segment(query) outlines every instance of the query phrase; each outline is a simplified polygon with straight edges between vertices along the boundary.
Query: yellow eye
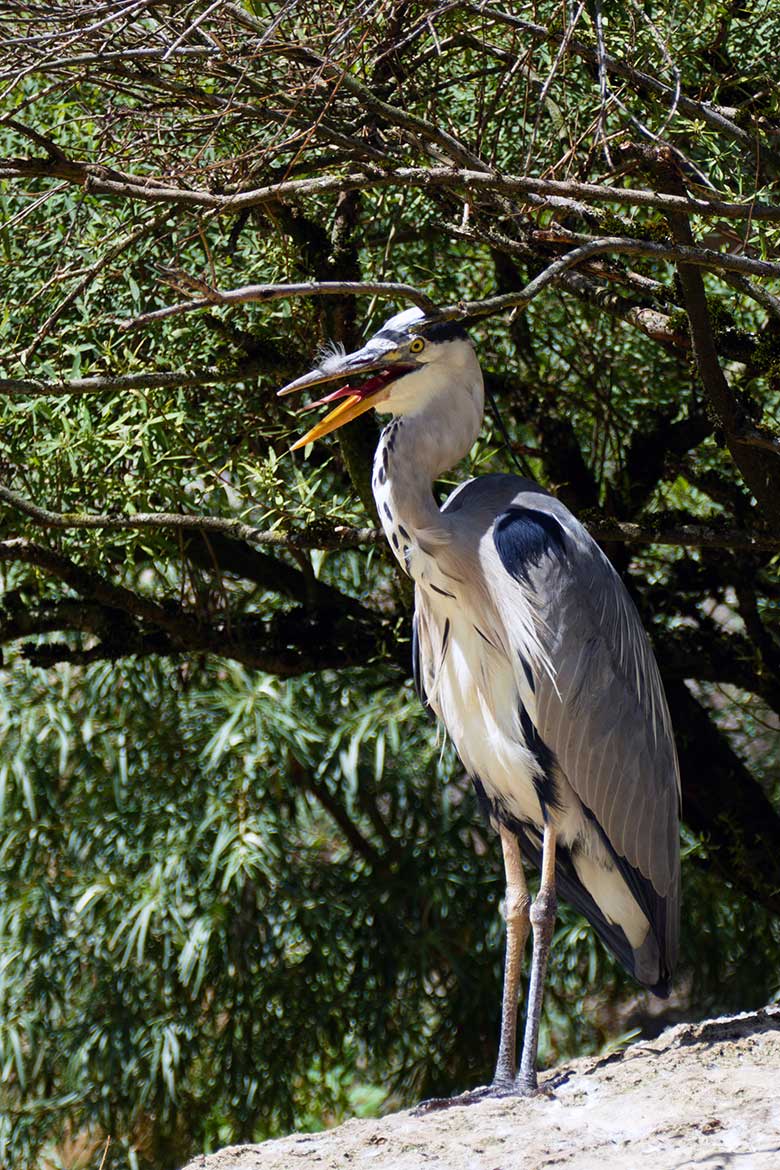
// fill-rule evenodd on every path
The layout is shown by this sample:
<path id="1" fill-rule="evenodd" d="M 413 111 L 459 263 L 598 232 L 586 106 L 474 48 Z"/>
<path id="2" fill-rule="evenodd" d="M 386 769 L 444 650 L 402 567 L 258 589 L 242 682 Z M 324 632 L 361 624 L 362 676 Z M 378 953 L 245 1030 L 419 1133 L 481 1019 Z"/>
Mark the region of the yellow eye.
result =
<path id="1" fill-rule="evenodd" d="M 418 337 L 411 341 L 409 348 L 411 353 L 418 353 L 422 351 L 425 346 L 424 338 Z"/>

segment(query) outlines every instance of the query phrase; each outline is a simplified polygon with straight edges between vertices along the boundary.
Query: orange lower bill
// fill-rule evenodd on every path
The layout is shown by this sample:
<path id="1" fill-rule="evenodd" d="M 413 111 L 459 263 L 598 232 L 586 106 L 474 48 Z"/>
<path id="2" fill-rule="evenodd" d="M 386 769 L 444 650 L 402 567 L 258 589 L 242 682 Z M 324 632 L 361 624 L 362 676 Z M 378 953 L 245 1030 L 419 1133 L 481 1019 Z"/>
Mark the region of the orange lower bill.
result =
<path id="1" fill-rule="evenodd" d="M 292 452 L 297 450 L 338 429 L 367 411 L 386 396 L 381 391 L 363 396 L 355 394 L 348 397 L 322 419 L 291 447 Z"/>

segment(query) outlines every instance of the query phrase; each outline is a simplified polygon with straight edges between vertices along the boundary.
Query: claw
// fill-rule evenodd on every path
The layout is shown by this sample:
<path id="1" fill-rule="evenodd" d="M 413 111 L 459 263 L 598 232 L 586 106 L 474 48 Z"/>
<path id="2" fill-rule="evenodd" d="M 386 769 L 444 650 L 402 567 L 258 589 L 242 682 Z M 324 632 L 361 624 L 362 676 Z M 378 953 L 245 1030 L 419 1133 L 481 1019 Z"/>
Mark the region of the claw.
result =
<path id="1" fill-rule="evenodd" d="M 429 1113 L 456 1107 L 466 1107 L 490 1099 L 499 1099 L 517 1095 L 517 1090 L 515 1085 L 511 1083 L 485 1085 L 447 1098 L 433 1098 L 422 1101 L 412 1112 L 412 1116 L 423 1116 Z"/>

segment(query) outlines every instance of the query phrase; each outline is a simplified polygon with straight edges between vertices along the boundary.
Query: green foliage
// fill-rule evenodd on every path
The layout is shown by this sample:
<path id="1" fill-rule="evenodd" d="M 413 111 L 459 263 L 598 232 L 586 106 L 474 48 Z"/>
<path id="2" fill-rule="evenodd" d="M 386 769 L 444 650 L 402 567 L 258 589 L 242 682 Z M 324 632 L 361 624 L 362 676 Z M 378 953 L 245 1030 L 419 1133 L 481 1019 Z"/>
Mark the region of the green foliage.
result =
<path id="1" fill-rule="evenodd" d="M 48 677 L 19 668 L 10 675 L 2 713 L 2 969 L 0 979 L 5 1128 L 0 1132 L 8 1160 L 16 1166 L 54 1149 L 68 1130 L 111 1135 L 114 1164 L 176 1165 L 190 1150 L 317 1126 L 365 1106 L 399 1103 L 489 1077 L 493 1060 L 502 944 L 499 859 L 449 751 L 438 746 L 413 696 L 377 683 L 370 673 L 345 680 L 332 675 L 287 685 L 234 668 L 178 672 L 150 663 L 83 670 L 61 667 Z M 698 1001 L 716 1009 L 752 1006 L 776 991 L 777 923 L 743 897 L 730 899 L 696 866 L 689 871 L 686 965 L 696 979 Z M 552 959 L 543 1045 L 548 1059 L 600 1043 L 615 1022 L 602 1006 L 630 988 L 585 927 L 563 906 Z M 348 844 L 337 824 L 346 817 L 356 837 Z M 755 961 L 748 969 L 741 958 L 748 938 Z"/>

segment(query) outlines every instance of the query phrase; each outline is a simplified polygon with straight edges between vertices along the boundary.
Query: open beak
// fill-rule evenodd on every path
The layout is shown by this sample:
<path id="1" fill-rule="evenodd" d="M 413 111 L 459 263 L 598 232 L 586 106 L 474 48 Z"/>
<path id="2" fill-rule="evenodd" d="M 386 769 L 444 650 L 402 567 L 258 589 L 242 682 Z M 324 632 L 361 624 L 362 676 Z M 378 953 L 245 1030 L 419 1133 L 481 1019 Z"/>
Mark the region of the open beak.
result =
<path id="1" fill-rule="evenodd" d="M 330 359 L 324 369 L 316 369 L 290 383 L 277 392 L 280 397 L 315 385 L 374 374 L 358 385 L 345 385 L 302 409 L 307 410 L 338 401 L 339 405 L 332 410 L 294 444 L 291 450 L 296 450 L 330 433 L 363 414 L 387 397 L 387 386 L 416 365 L 413 361 L 403 363 L 393 359 L 393 350 L 382 352 L 373 347 L 368 346 L 340 359 Z"/>

